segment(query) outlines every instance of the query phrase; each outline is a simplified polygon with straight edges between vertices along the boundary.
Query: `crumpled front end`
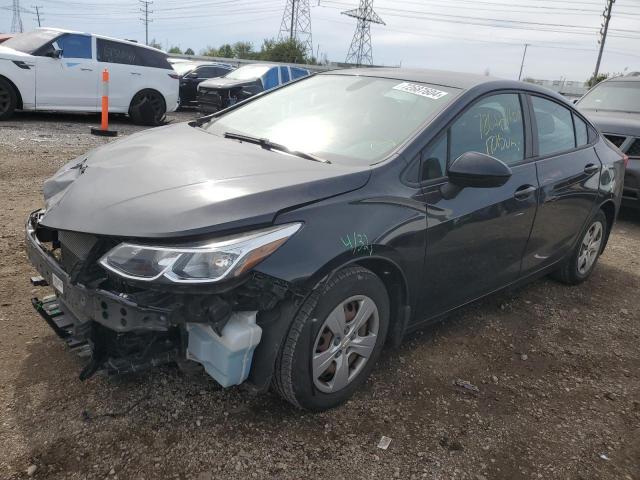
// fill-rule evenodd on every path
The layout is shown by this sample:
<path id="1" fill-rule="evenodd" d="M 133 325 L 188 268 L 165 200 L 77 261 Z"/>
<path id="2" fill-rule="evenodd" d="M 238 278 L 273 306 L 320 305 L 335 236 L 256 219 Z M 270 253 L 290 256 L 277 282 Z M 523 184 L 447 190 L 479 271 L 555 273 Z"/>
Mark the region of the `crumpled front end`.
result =
<path id="1" fill-rule="evenodd" d="M 256 274 L 221 285 L 155 285 L 124 279 L 101 267 L 98 260 L 122 239 L 52 229 L 39 224 L 44 211 L 36 211 L 30 215 L 26 227 L 26 246 L 28 258 L 42 277 L 31 279 L 35 285 L 51 285 L 55 294 L 32 299 L 34 307 L 70 349 L 89 360 L 80 375 L 83 380 L 100 371 L 117 374 L 135 372 L 174 361 L 183 366 L 195 365 L 186 361 L 192 360 L 202 364 L 210 375 L 225 387 L 246 381 L 251 365 L 251 357 L 260 340 L 261 329 L 256 320 L 258 311 L 271 309 L 288 294 L 288 286 L 283 282 Z"/>

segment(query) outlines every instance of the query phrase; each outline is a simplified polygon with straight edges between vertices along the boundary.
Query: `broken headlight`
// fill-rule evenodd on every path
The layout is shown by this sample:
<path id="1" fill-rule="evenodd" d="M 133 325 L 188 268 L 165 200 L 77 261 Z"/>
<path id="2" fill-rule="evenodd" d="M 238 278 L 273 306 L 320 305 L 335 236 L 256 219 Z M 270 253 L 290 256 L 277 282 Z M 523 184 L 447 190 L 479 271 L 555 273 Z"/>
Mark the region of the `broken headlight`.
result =
<path id="1" fill-rule="evenodd" d="M 143 281 L 152 281 L 163 277 L 176 283 L 199 283 L 214 282 L 232 277 L 236 277 L 249 270 L 276 250 L 289 238 L 300 229 L 302 223 L 293 223 L 221 238 L 212 241 L 176 246 L 155 246 L 123 242 L 112 249 L 100 259 L 99 263 L 105 268 L 123 277 Z"/>

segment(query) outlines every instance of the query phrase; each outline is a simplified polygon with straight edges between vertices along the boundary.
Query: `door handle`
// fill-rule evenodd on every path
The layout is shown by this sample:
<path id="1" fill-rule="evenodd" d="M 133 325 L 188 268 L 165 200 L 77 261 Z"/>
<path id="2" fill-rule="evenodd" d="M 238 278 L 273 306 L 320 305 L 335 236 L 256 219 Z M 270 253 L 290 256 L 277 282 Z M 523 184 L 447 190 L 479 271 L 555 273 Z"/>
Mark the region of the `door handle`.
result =
<path id="1" fill-rule="evenodd" d="M 599 171 L 600 170 L 600 166 L 593 164 L 587 164 L 584 168 L 584 172 L 589 175 L 593 174 Z"/>
<path id="2" fill-rule="evenodd" d="M 138 72 L 130 72 L 131 76 L 132 75 L 140 76 L 142 74 Z"/>
<path id="3" fill-rule="evenodd" d="M 535 186 L 531 185 L 523 185 L 516 190 L 514 194 L 514 198 L 517 200 L 524 200 L 530 197 L 537 189 Z"/>
<path id="4" fill-rule="evenodd" d="M 92 72 L 93 70 L 89 68 L 81 68 L 81 71 L 85 71 Z"/>

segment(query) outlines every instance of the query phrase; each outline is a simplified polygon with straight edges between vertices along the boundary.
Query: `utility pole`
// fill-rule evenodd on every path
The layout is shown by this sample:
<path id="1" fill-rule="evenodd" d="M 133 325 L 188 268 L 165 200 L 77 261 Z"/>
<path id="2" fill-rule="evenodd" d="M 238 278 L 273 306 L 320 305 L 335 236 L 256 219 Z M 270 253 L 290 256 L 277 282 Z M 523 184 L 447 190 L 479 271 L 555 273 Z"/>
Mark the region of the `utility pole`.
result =
<path id="1" fill-rule="evenodd" d="M 34 5 L 35 6 L 31 6 L 35 9 L 37 18 L 38 27 L 41 27 L 41 22 L 40 9 L 44 7 L 40 6 Z"/>
<path id="2" fill-rule="evenodd" d="M 12 5 L 13 15 L 12 20 L 11 33 L 23 33 L 23 26 L 20 14 L 21 9 L 19 0 L 13 0 Z"/>
<path id="3" fill-rule="evenodd" d="M 372 44 L 371 40 L 370 27 L 371 23 L 386 25 L 373 9 L 373 0 L 360 0 L 360 4 L 358 8 L 342 12 L 341 13 L 347 16 L 357 19 L 357 25 L 345 62 L 348 63 L 354 63 L 358 65 L 373 65 Z"/>
<path id="4" fill-rule="evenodd" d="M 521 79 L 527 51 L 529 44 L 525 43 L 524 48 L 524 50 L 521 65 L 518 80 L 520 81 Z"/>
<path id="5" fill-rule="evenodd" d="M 594 83 L 597 78 L 599 71 L 602 57 L 607 35 L 609 25 L 612 13 L 612 7 L 616 0 L 607 0 L 606 6 L 603 12 L 603 21 L 599 34 L 599 38 L 598 42 L 600 46 L 599 52 L 594 73 L 592 78 L 593 78 Z"/>
<path id="6" fill-rule="evenodd" d="M 282 20 L 278 36 L 278 41 L 291 41 L 296 40 L 303 46 L 306 57 L 312 57 L 314 53 L 312 43 L 312 37 L 310 7 L 310 0 L 287 0 L 283 14 Z"/>
<path id="7" fill-rule="evenodd" d="M 147 45 L 149 44 L 148 33 L 148 24 L 153 21 L 149 18 L 149 14 L 154 12 L 149 10 L 149 5 L 154 3 L 153 1 L 147 0 L 139 0 L 139 1 L 143 8 L 139 10 L 144 14 L 144 18 L 139 19 L 144 23 L 145 27 L 145 44 Z"/>

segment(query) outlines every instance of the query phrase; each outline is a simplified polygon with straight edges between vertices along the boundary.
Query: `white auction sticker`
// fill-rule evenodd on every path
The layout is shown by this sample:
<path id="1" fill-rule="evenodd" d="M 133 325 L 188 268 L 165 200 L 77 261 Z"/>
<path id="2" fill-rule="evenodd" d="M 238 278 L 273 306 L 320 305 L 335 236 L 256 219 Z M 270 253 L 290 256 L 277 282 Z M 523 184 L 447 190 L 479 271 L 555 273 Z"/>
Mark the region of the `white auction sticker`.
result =
<path id="1" fill-rule="evenodd" d="M 433 99 L 439 99 L 447 95 L 449 93 L 429 87 L 423 85 L 405 82 L 404 82 L 393 87 L 393 89 L 398 90 Z"/>
<path id="2" fill-rule="evenodd" d="M 61 294 L 65 293 L 64 292 L 64 285 L 62 281 L 56 274 L 52 273 L 52 284 L 55 290 L 56 290 Z"/>

